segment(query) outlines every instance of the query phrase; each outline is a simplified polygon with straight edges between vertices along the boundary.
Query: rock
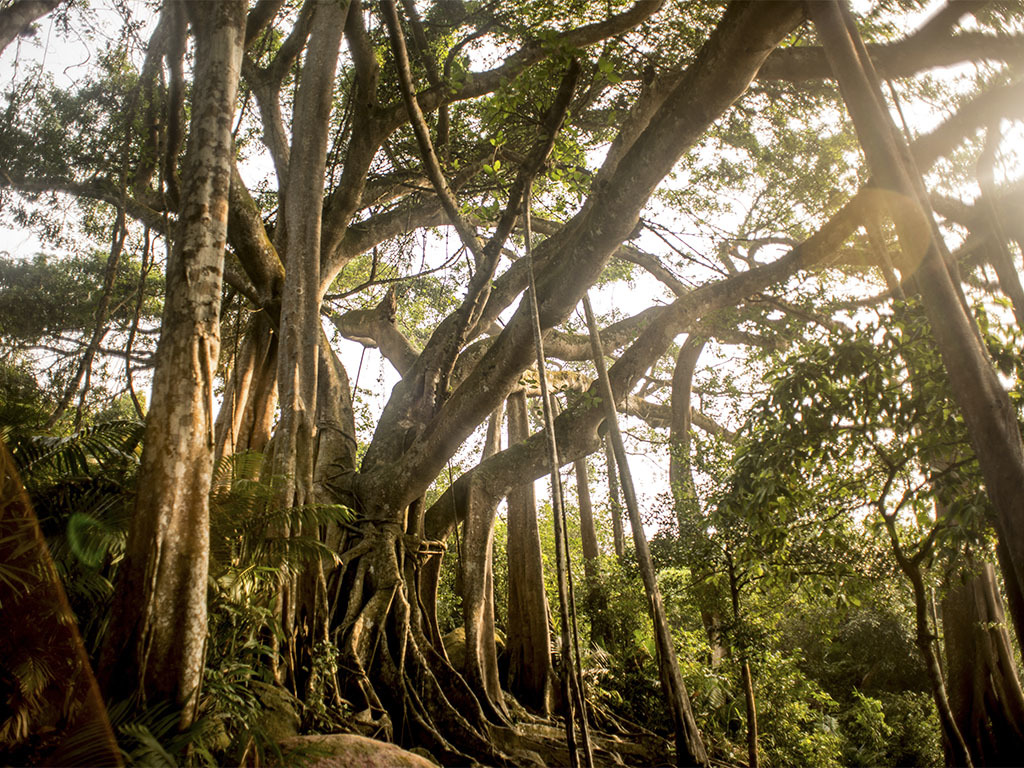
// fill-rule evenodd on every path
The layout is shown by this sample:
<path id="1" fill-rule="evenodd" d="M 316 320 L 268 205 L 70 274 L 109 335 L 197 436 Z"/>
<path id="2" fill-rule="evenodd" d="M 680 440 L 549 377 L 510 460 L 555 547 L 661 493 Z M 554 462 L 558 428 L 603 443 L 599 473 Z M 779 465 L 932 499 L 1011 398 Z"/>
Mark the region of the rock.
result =
<path id="1" fill-rule="evenodd" d="M 453 667 L 461 672 L 465 667 L 466 645 L 466 634 L 464 626 L 460 626 L 445 635 L 442 640 L 446 653 Z M 501 630 L 496 628 L 495 633 L 496 654 L 500 656 L 505 651 L 505 637 Z"/>
<path id="2" fill-rule="evenodd" d="M 453 667 L 457 670 L 463 671 L 465 663 L 465 653 L 466 635 L 464 626 L 460 626 L 447 634 L 441 639 L 446 653 Z"/>
<path id="3" fill-rule="evenodd" d="M 279 743 L 284 755 L 283 765 L 295 765 L 300 755 L 303 768 L 435 768 L 436 763 L 425 757 L 392 744 L 353 734 L 299 736 L 287 739 Z"/>
<path id="4" fill-rule="evenodd" d="M 270 741 L 280 742 L 298 735 L 300 724 L 300 718 L 296 710 L 294 697 L 287 691 L 274 685 L 259 683 L 257 695 L 262 708 L 258 721 L 258 727 Z"/>

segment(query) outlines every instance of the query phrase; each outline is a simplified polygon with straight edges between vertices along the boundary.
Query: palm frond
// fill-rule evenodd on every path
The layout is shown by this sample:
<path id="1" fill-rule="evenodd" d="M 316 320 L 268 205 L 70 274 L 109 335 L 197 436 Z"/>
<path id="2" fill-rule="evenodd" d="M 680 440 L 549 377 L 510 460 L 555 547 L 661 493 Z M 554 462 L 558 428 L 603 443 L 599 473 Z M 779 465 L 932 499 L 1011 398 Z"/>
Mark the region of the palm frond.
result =
<path id="1" fill-rule="evenodd" d="M 120 527 L 115 527 L 109 523 L 86 512 L 75 512 L 67 519 L 66 538 L 69 549 L 79 561 L 91 568 L 96 568 L 109 556 L 123 554 L 126 541 L 126 531 Z M 116 500 L 110 499 L 104 501 L 107 506 L 112 506 Z"/>
<path id="2" fill-rule="evenodd" d="M 10 450 L 27 488 L 73 476 L 88 476 L 115 463 L 133 465 L 138 463 L 139 448 L 145 427 L 138 421 L 111 421 L 90 426 L 70 435 L 26 435 L 11 443 Z"/>

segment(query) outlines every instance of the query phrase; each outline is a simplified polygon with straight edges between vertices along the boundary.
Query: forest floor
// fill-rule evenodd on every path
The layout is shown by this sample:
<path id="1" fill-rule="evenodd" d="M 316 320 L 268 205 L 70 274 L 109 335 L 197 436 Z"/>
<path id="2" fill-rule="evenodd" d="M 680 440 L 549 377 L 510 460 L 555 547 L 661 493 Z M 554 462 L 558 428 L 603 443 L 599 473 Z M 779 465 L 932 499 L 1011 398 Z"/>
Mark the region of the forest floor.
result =
<path id="1" fill-rule="evenodd" d="M 670 742 L 650 732 L 629 733 L 625 732 L 614 734 L 591 729 L 590 736 L 595 768 L 610 768 L 620 766 L 674 766 L 674 751 Z M 503 751 L 516 755 L 536 756 L 535 766 L 569 766 L 570 762 L 564 726 L 529 723 L 518 725 L 514 728 L 493 728 L 492 734 L 497 746 Z"/>

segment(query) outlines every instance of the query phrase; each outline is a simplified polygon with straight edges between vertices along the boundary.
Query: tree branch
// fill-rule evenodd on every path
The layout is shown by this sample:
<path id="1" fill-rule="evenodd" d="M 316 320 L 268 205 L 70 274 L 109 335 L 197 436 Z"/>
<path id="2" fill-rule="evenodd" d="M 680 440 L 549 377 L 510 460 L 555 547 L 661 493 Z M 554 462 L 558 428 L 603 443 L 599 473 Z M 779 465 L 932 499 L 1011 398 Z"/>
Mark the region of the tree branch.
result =
<path id="1" fill-rule="evenodd" d="M 894 43 L 866 46 L 881 78 L 897 78 L 908 77 L 928 69 L 955 65 L 965 62 L 994 61 L 1015 65 L 1024 61 L 1024 36 L 968 31 L 949 36 L 937 34 L 938 30 L 928 30 L 928 34 L 917 33 Z M 758 76 L 759 80 L 778 80 L 798 82 L 833 78 L 833 74 L 821 47 L 785 47 L 776 51 L 769 57 Z"/>
<path id="2" fill-rule="evenodd" d="M 4 50 L 15 38 L 28 30 L 32 23 L 58 6 L 62 0 L 18 0 L 0 11 L 0 51 Z"/>

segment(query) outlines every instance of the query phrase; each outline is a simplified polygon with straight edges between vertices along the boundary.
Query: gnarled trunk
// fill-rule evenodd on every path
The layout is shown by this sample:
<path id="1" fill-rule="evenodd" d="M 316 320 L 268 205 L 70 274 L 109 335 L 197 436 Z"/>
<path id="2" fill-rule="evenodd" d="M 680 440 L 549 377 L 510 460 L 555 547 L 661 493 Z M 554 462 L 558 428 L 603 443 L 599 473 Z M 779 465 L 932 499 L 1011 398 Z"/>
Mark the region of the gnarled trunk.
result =
<path id="1" fill-rule="evenodd" d="M 345 671 L 343 693 L 357 711 L 366 710 L 383 728 L 386 736 L 408 740 L 426 747 L 434 756 L 449 763 L 464 764 L 471 758 L 490 763 L 504 759 L 487 735 L 490 725 L 477 695 L 427 637 L 419 604 L 407 598 L 417 594 L 417 574 L 423 561 L 433 549 L 432 543 L 409 531 L 409 523 L 417 527 L 420 512 L 380 507 L 365 511 L 357 534 L 349 534 L 342 553 L 344 563 L 339 594 L 347 596 L 332 628 L 339 638 L 339 667 Z"/>
<path id="2" fill-rule="evenodd" d="M 196 87 L 184 174 L 178 232 L 167 268 L 166 302 L 138 484 L 140 489 L 129 529 L 126 557 L 120 568 L 110 633 L 101 663 L 108 695 L 119 698 L 138 690 L 146 702 L 170 701 L 182 707 L 181 724 L 192 721 L 202 677 L 207 629 L 206 602 L 209 543 L 209 497 L 214 451 L 213 377 L 218 356 L 221 287 L 231 169 L 234 153 L 231 132 L 244 38 L 246 3 L 236 0 L 191 5 L 198 38 L 196 49 Z"/>

